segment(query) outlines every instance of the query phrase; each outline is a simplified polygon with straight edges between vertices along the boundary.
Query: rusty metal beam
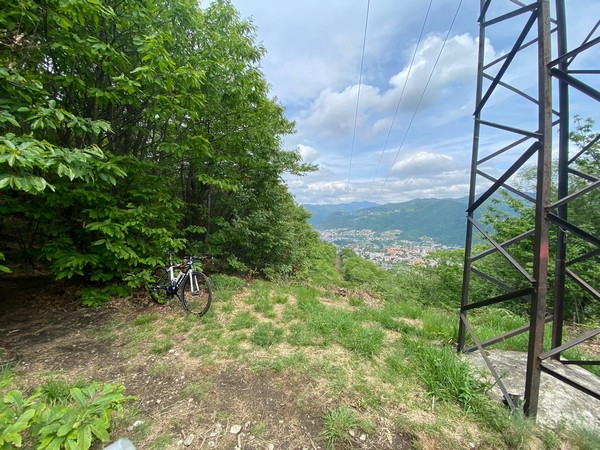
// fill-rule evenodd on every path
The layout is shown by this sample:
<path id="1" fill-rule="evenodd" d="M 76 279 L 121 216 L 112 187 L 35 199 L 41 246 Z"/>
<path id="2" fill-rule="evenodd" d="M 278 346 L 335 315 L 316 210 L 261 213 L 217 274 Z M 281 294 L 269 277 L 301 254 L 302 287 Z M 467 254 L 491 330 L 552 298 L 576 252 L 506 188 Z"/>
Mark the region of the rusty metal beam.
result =
<path id="1" fill-rule="evenodd" d="M 473 341 L 477 347 L 480 353 L 503 395 L 504 398 L 512 411 L 516 411 L 516 408 L 503 383 L 500 376 L 497 372 L 494 367 L 469 324 L 465 315 L 461 312 L 460 317 L 461 323 L 463 323 L 466 329 L 469 333 Z"/>
<path id="2" fill-rule="evenodd" d="M 488 198 L 498 189 L 520 168 L 541 148 L 540 142 L 536 141 L 518 158 L 516 162 L 511 165 L 504 173 L 485 193 L 481 195 L 479 199 L 469 206 L 467 212 L 473 212 Z"/>
<path id="3" fill-rule="evenodd" d="M 496 87 L 498 82 L 502 77 L 512 62 L 519 50 L 519 48 L 525 39 L 527 35 L 535 23 L 538 15 L 537 10 L 532 12 L 523 30 L 517 39 L 514 45 L 500 69 L 498 73 L 479 103 L 478 104 L 475 111 L 475 115 L 478 115 L 485 104 L 486 104 Z"/>
<path id="4" fill-rule="evenodd" d="M 545 365 L 541 365 L 541 370 L 557 379 L 574 388 L 600 401 L 600 394 L 561 374 L 551 369 Z"/>
<path id="5" fill-rule="evenodd" d="M 526 377 L 525 381 L 524 410 L 529 417 L 536 418 L 538 409 L 541 369 L 539 354 L 543 351 L 544 321 L 546 314 L 548 262 L 549 258 L 549 223 L 546 217 L 546 208 L 550 201 L 550 191 L 552 171 L 552 81 L 546 67 L 551 58 L 550 13 L 549 0 L 537 0 L 539 17 L 537 21 L 538 37 L 538 95 L 540 102 L 538 113 L 539 130 L 542 134 L 541 147 L 538 152 L 535 225 L 536 233 L 534 239 L 533 276 L 534 280 L 533 285 L 535 292 L 532 296 L 532 301 L 530 313 L 530 327 Z"/>
<path id="6" fill-rule="evenodd" d="M 600 101 L 600 91 L 599 91 L 584 83 L 576 78 L 559 69 L 553 68 L 551 70 L 552 75 L 561 80 L 565 81 L 572 87 L 587 95 L 597 101 Z"/>
<path id="7" fill-rule="evenodd" d="M 600 246 L 600 239 L 571 223 L 563 219 L 552 213 L 548 213 L 547 218 L 561 227 L 567 230 L 572 232 L 580 238 L 596 246 Z"/>
<path id="8" fill-rule="evenodd" d="M 508 247 L 520 241 L 533 235 L 536 229 L 531 229 L 500 244 L 501 247 L 504 248 Z M 496 248 L 494 247 L 472 257 L 469 261 L 473 262 L 491 254 L 495 252 Z"/>
<path id="9" fill-rule="evenodd" d="M 473 219 L 469 217 L 469 220 L 478 230 L 496 249 L 506 259 L 531 283 L 534 283 L 535 280 L 529 272 L 525 269 L 499 244 L 495 240 Z"/>
<path id="10" fill-rule="evenodd" d="M 583 199 L 600 188 L 600 177 L 582 172 L 575 163 L 600 141 L 600 134 L 573 156 L 569 156 L 570 89 L 576 89 L 593 101 L 600 101 L 600 91 L 573 76 L 577 74 L 599 75 L 600 68 L 568 68 L 576 57 L 600 44 L 600 38 L 594 36 L 600 24 L 600 20 L 579 46 L 569 49 L 567 45 L 567 22 L 565 0 L 556 0 L 556 21 L 550 17 L 550 0 L 536 0 L 527 4 L 517 0 L 504 0 L 517 4 L 518 8 L 496 17 L 487 18 L 493 0 L 480 0 L 479 30 L 480 36 L 469 203 L 467 211 L 467 226 L 458 346 L 459 351 L 472 351 L 478 349 L 494 376 L 494 370 L 482 349 L 520 333 L 529 332 L 524 411 L 532 418 L 537 416 L 542 371 L 596 398 L 598 394 L 548 367 L 542 361 L 550 357 L 564 364 L 597 365 L 600 361 L 560 361 L 560 353 L 576 346 L 600 332 L 595 330 L 568 343 L 562 343 L 565 285 L 567 280 L 574 282 L 595 298 L 600 300 L 600 291 L 568 267 L 600 255 L 600 238 L 569 221 L 568 208 L 575 199 Z M 536 204 L 534 228 L 499 244 L 474 218 L 474 213 L 501 187 Z M 531 296 L 529 324 L 481 343 L 467 319 L 467 312 L 518 299 L 524 296 Z M 482 119 L 482 110 L 489 108 L 488 101 L 498 86 L 513 92 L 538 108 L 537 127 L 535 131 L 524 130 L 507 123 L 497 123 Z M 479 167 L 529 140 L 535 141 L 526 153 L 537 153 L 536 193 L 533 197 L 512 187 L 506 182 L 524 162 L 525 154 L 521 155 L 499 179 L 494 178 Z M 514 20 L 528 12 L 532 12 L 509 52 L 486 64 L 483 41 L 493 25 Z M 537 67 L 538 90 L 537 97 L 503 79 L 518 52 L 537 43 L 538 62 Z M 479 270 L 474 266 L 475 262 L 495 252 L 499 253 L 509 261 L 532 286 L 526 288 L 518 281 L 507 283 Z M 514 141 L 500 149 L 490 151 L 486 157 L 478 158 L 480 133 L 486 132 L 489 127 L 519 136 Z M 507 294 L 473 302 L 469 301 L 471 275 L 476 275 L 504 289 Z M 526 270 L 507 252 L 506 247 L 533 236 L 534 245 L 532 273 Z M 547 307 L 550 226 L 555 226 L 558 236 L 555 268 L 554 304 L 551 312 Z M 552 142 L 553 128 L 558 125 L 559 144 L 557 200 L 551 200 L 550 190 L 552 173 Z M 595 248 L 567 261 L 567 235 L 572 235 L 593 245 Z M 475 256 L 471 256 L 475 229 L 493 246 Z M 491 181 L 492 185 L 476 200 L 475 188 L 478 177 Z M 552 320 L 552 341 L 550 349 L 544 352 L 544 326 Z M 590 183 L 574 191 L 569 189 L 570 175 Z M 552 81 L 558 81 L 558 110 L 552 110 Z M 552 57 L 552 35 L 555 31 L 557 36 L 556 56 Z M 535 23 L 537 27 L 537 36 L 526 41 Z M 465 337 L 468 332 L 475 344 L 465 347 Z M 496 75 L 486 73 L 487 69 L 500 64 Z M 491 81 L 484 94 L 483 84 L 486 79 Z M 553 114 L 558 118 L 552 122 Z"/>
<path id="11" fill-rule="evenodd" d="M 500 186 L 531 203 L 535 203 L 535 199 L 527 194 L 520 191 L 505 183 Z M 496 184 L 499 180 L 495 178 L 486 173 L 481 170 L 478 170 L 477 173 L 483 177 L 489 180 Z"/>
<path id="12" fill-rule="evenodd" d="M 524 297 L 532 294 L 534 289 L 530 287 L 498 296 L 486 299 L 478 302 L 472 303 L 461 308 L 461 311 L 464 311 L 472 309 L 479 308 L 483 306 L 487 306 L 499 303 Z"/>
<path id="13" fill-rule="evenodd" d="M 480 343 L 481 347 L 485 348 L 492 345 L 506 340 L 512 337 L 516 336 L 525 332 L 529 331 L 530 325 L 528 324 L 521 327 L 515 329 L 509 332 L 504 333 L 498 336 L 485 341 Z M 471 352 L 477 349 L 477 346 L 473 346 L 465 347 L 463 351 L 467 353 Z M 553 316 L 548 315 L 545 320 L 545 323 L 549 323 L 553 320 Z"/>
<path id="14" fill-rule="evenodd" d="M 582 343 L 599 334 L 600 334 L 600 327 L 587 333 L 586 333 L 574 339 L 569 342 L 562 345 L 540 355 L 540 359 L 543 360 L 547 359 L 562 352 Z"/>

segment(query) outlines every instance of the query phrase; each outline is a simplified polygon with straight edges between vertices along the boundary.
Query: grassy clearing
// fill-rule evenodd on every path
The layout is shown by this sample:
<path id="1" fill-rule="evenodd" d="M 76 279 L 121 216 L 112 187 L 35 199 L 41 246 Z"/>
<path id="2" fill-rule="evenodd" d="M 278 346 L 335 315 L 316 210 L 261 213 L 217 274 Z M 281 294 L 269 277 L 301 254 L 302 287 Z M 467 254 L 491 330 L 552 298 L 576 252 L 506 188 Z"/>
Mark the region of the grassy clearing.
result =
<path id="1" fill-rule="evenodd" d="M 392 448 L 388 441 L 373 442 L 377 436 L 405 434 L 416 448 L 495 448 L 502 449 L 535 448 L 558 449 L 566 441 L 573 449 L 598 448 L 599 435 L 587 430 L 553 432 L 536 427 L 525 418 L 509 415 L 508 410 L 490 401 L 484 394 L 489 387 L 475 380 L 466 365 L 453 351 L 452 345 L 456 338 L 458 319 L 455 311 L 418 302 L 404 279 L 403 294 L 387 275 L 382 276 L 374 288 L 368 278 L 378 276 L 378 268 L 361 269 L 367 262 L 362 260 L 345 267 L 346 281 L 326 271 L 319 271 L 319 281 L 273 283 L 259 280 L 251 282 L 224 275 L 213 277 L 214 297 L 210 313 L 201 318 L 184 314 L 176 308 L 141 313 L 126 326 L 124 320 L 114 320 L 104 325 L 96 332 L 107 345 L 118 341 L 120 357 L 130 364 L 131 372 L 139 371 L 142 385 L 154 379 L 169 380 L 160 385 L 171 387 L 166 399 L 176 404 L 174 413 L 158 412 L 149 418 L 139 411 L 128 420 L 129 426 L 139 419 L 146 423 L 132 433 L 139 448 L 176 448 L 179 436 L 171 432 L 195 416 L 186 409 L 190 405 L 217 408 L 209 419 L 223 423 L 233 420 L 236 412 L 229 408 L 233 397 L 219 403 L 214 400 L 224 384 L 216 378 L 223 368 L 265 375 L 265 379 L 281 373 L 285 380 L 297 378 L 310 387 L 295 399 L 295 410 L 314 413 L 310 408 L 319 408 L 316 419 L 321 445 L 331 448 L 365 444 L 369 448 Z M 492 308 L 472 318 L 479 336 L 484 339 L 522 325 L 523 319 L 512 313 Z M 45 383 L 48 398 L 64 398 L 75 382 L 49 378 Z M 252 421 L 250 416 L 248 428 L 254 437 L 268 439 L 278 428 L 264 419 Z M 521 336 L 500 343 L 499 348 L 525 350 Z M 10 366 L 0 369 L 0 381 L 13 377 Z M 172 379 L 187 368 L 186 376 L 173 384 Z M 170 417 L 164 424 L 152 419 Z M 317 406 L 310 393 L 320 398 Z"/>
<path id="2" fill-rule="evenodd" d="M 379 284 L 376 291 L 366 290 L 357 265 L 351 267 L 359 281 L 354 283 L 342 282 L 326 288 L 307 284 L 258 281 L 247 283 L 232 277 L 217 277 L 215 281 L 215 298 L 210 314 L 200 319 L 179 315 L 162 318 L 153 313 L 142 315 L 136 319 L 127 339 L 130 345 L 138 345 L 143 336 L 150 343 L 150 353 L 160 357 L 183 341 L 186 355 L 207 367 L 218 367 L 221 361 L 232 361 L 257 371 L 289 371 L 311 379 L 324 399 L 320 421 L 321 437 L 329 449 L 351 444 L 378 431 L 381 423 L 392 423 L 397 432 L 414 434 L 416 448 L 458 448 L 474 443 L 477 447 L 518 449 L 540 444 L 546 449 L 559 448 L 558 443 L 566 438 L 575 443 L 573 448 L 593 448 L 597 434 L 583 431 L 569 435 L 556 433 L 535 427 L 526 418 L 509 415 L 508 410 L 490 401 L 484 393 L 489 387 L 475 380 L 466 364 L 457 357 L 451 345 L 456 339 L 458 322 L 455 311 L 443 308 L 427 307 L 415 301 L 398 298 L 397 287 L 387 290 L 385 282 Z M 481 339 L 494 336 L 523 324 L 522 318 L 504 310 L 490 309 L 473 318 Z M 214 386 L 210 380 L 186 382 L 180 390 L 181 397 L 206 400 Z M 527 347 L 523 335 L 502 342 L 499 348 L 522 351 Z M 165 434 L 153 438 L 148 448 L 173 445 L 173 435 Z M 149 369 L 154 376 L 166 375 L 169 370 L 167 364 L 159 363 Z M 266 423 L 253 424 L 253 434 L 262 435 L 270 431 Z M 337 295 L 337 288 L 354 289 L 350 296 Z M 223 417 L 232 415 L 227 411 L 220 411 Z"/>
<path id="3" fill-rule="evenodd" d="M 524 448 L 542 442 L 545 448 L 553 448 L 564 436 L 539 429 L 522 417 L 511 417 L 506 409 L 491 402 L 484 393 L 488 387 L 475 380 L 467 366 L 455 354 L 450 345 L 456 340 L 458 322 L 455 312 L 444 308 L 425 307 L 414 301 L 389 300 L 372 307 L 359 296 L 336 297 L 335 289 L 294 283 L 280 284 L 257 281 L 246 287 L 246 294 L 228 297 L 224 302 L 216 300 L 213 315 L 203 321 L 202 337 L 197 339 L 214 362 L 233 357 L 241 364 L 248 364 L 256 370 L 292 370 L 312 378 L 331 400 L 321 418 L 322 436 L 332 449 L 374 429 L 377 418 L 385 417 L 395 423 L 397 428 L 415 433 L 426 443 L 430 439 L 451 447 L 460 445 L 465 435 L 478 445 L 500 448 Z M 507 311 L 491 309 L 473 320 L 481 336 L 493 336 L 521 325 L 523 319 Z M 518 336 L 501 344 L 500 349 L 525 350 L 524 338 Z M 414 412 L 405 415 L 397 413 L 399 405 Z M 589 436 L 582 432 L 585 442 L 594 442 L 595 435 Z M 425 421 L 410 416 L 428 416 Z M 577 444 L 577 448 L 586 448 L 586 444 Z M 448 435 L 448 428 L 457 431 Z"/>

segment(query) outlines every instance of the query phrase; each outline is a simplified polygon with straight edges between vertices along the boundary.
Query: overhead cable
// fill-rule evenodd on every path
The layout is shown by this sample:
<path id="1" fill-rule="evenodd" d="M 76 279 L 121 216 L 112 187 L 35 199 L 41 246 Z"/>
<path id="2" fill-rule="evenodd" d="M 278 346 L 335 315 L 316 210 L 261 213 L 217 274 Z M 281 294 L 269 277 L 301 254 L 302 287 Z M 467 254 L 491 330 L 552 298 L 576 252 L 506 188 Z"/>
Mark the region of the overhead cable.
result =
<path id="1" fill-rule="evenodd" d="M 348 174 L 346 186 L 346 197 L 344 203 L 348 203 L 348 198 L 350 183 L 350 179 L 352 167 L 353 154 L 354 150 L 356 134 L 359 107 L 364 61 L 367 34 L 368 22 L 370 6 L 370 0 L 367 0 L 367 8 L 365 21 L 363 42 L 360 68 L 359 77 L 358 89 L 354 122 L 352 140 L 350 155 Z"/>
<path id="2" fill-rule="evenodd" d="M 377 198 L 375 202 L 377 203 L 383 191 L 383 189 L 388 180 L 390 175 L 408 134 L 428 87 L 448 39 L 463 1 L 460 0 L 447 33 L 441 47 L 425 86 L 410 120 L 409 124 L 394 158 L 391 164 L 385 179 L 384 180 Z"/>
<path id="3" fill-rule="evenodd" d="M 404 82 L 398 103 L 397 103 L 394 115 L 388 131 L 387 136 L 382 149 L 376 170 L 374 174 L 370 189 L 368 194 L 371 194 L 374 186 L 376 177 L 382 162 L 383 156 L 389 140 L 399 109 L 401 102 L 402 102 L 406 86 L 412 70 L 413 65 L 423 34 L 430 11 L 433 0 L 430 0 L 429 4 L 421 29 L 417 43 L 415 47 L 411 61 L 409 65 L 407 75 Z"/>

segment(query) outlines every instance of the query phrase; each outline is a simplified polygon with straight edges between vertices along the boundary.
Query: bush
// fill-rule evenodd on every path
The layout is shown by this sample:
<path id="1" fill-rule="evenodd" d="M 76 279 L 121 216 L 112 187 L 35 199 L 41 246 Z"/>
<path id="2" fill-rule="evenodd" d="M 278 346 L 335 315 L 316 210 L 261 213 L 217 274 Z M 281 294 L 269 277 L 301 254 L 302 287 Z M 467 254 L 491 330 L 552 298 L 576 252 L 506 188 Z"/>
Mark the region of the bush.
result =
<path id="1" fill-rule="evenodd" d="M 45 387 L 40 387 L 26 398 L 20 390 L 12 390 L 5 394 L 0 409 L 0 449 L 22 447 L 24 443 L 29 448 L 74 448 L 88 450 L 95 439 L 104 442 L 109 441 L 109 431 L 113 412 L 122 413 L 124 402 L 135 398 L 123 395 L 125 386 L 93 382 L 85 387 L 71 387 L 67 395 L 64 387 L 64 383 L 60 383 L 62 392 L 59 396 L 51 395 L 56 389 L 49 389 L 49 385 Z"/>

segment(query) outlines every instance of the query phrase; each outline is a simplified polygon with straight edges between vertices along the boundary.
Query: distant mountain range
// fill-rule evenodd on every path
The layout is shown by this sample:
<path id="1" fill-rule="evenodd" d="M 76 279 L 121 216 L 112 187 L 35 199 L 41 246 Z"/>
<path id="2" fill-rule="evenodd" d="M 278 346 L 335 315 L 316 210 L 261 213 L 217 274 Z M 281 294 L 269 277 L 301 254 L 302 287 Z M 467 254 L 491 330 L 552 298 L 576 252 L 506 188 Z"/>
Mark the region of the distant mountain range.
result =
<path id="1" fill-rule="evenodd" d="M 346 204 L 328 205 L 313 205 L 307 204 L 303 206 L 313 214 L 309 221 L 316 230 L 344 229 L 370 229 L 376 232 L 381 232 L 391 230 L 398 230 L 398 238 L 413 241 L 417 241 L 425 237 L 429 237 L 439 244 L 457 246 L 464 245 L 466 226 L 466 211 L 468 204 L 468 197 L 454 199 L 450 198 L 437 199 L 433 198 L 411 200 L 406 202 L 381 205 L 368 202 L 359 202 Z"/>
<path id="2" fill-rule="evenodd" d="M 303 205 L 312 215 L 308 222 L 317 229 L 324 229 L 318 227 L 317 224 L 327 219 L 331 214 L 338 213 L 353 213 L 359 210 L 381 206 L 376 203 L 370 202 L 351 202 L 353 203 L 319 205 L 307 204 Z"/>

